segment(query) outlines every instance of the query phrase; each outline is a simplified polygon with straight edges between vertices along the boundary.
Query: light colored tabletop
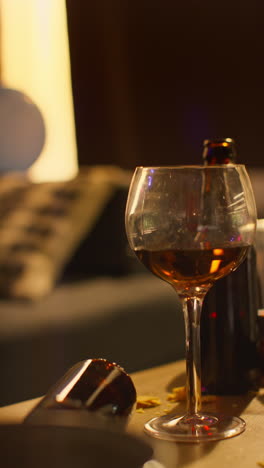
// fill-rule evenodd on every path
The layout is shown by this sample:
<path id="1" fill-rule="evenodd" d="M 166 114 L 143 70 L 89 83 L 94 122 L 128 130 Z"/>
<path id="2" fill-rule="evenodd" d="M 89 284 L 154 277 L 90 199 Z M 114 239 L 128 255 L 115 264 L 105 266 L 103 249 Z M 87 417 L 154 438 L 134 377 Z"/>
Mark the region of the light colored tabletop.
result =
<path id="1" fill-rule="evenodd" d="M 178 405 L 179 414 L 184 413 L 184 403 L 171 403 L 166 399 L 172 387 L 184 385 L 185 379 L 185 363 L 181 361 L 171 364 L 139 372 L 131 375 L 137 391 L 138 396 L 147 395 L 157 397 L 162 401 L 160 405 L 154 408 L 145 409 L 142 413 L 134 412 L 129 422 L 127 430 L 142 437 L 153 446 L 155 459 L 161 463 L 164 468 L 190 467 L 199 468 L 214 468 L 231 466 L 242 468 L 264 466 L 264 388 L 256 395 L 250 394 L 239 397 L 219 397 L 213 402 L 206 404 L 207 411 L 224 411 L 230 414 L 240 415 L 247 423 L 246 431 L 238 436 L 222 441 L 197 444 L 184 444 L 158 441 L 144 434 L 143 430 L 145 422 L 157 415 L 162 414 Z M 29 412 L 38 402 L 40 398 L 15 404 L 0 408 L 0 424 L 12 424 L 21 423 Z M 148 467 L 159 468 L 153 464 Z"/>

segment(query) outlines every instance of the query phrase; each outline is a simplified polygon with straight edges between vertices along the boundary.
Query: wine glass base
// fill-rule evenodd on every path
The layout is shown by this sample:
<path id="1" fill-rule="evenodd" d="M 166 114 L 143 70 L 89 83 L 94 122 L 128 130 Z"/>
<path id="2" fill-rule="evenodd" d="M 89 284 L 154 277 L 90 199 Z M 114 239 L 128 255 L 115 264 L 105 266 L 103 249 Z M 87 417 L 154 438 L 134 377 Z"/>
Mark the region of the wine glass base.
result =
<path id="1" fill-rule="evenodd" d="M 227 438 L 233 437 L 241 433 L 245 430 L 246 425 L 244 420 L 235 416 L 226 416 L 214 414 L 201 414 L 195 415 L 176 416 L 168 415 L 154 418 L 148 422 L 146 424 L 144 429 L 147 434 L 158 439 L 170 441 L 193 443 L 213 441 L 221 440 Z"/>

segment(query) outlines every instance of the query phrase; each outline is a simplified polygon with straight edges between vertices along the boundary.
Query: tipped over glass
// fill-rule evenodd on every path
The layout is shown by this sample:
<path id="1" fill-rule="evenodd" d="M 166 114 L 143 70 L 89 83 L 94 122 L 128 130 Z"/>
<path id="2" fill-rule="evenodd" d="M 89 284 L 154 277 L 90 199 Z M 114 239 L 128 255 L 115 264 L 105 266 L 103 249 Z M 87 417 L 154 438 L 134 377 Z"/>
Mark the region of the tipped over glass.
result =
<path id="1" fill-rule="evenodd" d="M 214 282 L 236 269 L 244 259 L 254 240 L 256 223 L 256 210 L 254 196 L 248 175 L 243 165 L 211 166 L 137 167 L 131 182 L 126 209 L 126 230 L 129 243 L 139 260 L 156 276 L 172 285 L 182 302 L 185 325 L 186 353 L 186 386 L 187 402 L 185 415 L 166 415 L 154 418 L 145 425 L 145 431 L 152 436 L 161 439 L 186 442 L 214 441 L 231 437 L 239 434 L 245 430 L 245 423 L 240 417 L 206 413 L 201 408 L 200 319 L 204 297 Z M 159 342 L 153 342 L 153 347 L 159 346 Z"/>

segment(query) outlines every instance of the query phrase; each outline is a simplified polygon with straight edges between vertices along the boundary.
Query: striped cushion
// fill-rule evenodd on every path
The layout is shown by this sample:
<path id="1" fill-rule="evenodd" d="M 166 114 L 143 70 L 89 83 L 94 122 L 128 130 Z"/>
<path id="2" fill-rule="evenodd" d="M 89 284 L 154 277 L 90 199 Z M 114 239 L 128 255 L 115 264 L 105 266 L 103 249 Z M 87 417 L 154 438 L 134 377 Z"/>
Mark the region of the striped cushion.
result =
<path id="1" fill-rule="evenodd" d="M 83 239 L 93 228 L 115 190 L 119 187 L 128 186 L 131 174 L 116 167 L 102 166 L 93 166 L 80 170 L 75 178 L 68 181 L 58 182 L 32 183 L 21 175 L 9 174 L 0 178 L 0 296 L 24 299 L 38 299 L 49 293 Z"/>

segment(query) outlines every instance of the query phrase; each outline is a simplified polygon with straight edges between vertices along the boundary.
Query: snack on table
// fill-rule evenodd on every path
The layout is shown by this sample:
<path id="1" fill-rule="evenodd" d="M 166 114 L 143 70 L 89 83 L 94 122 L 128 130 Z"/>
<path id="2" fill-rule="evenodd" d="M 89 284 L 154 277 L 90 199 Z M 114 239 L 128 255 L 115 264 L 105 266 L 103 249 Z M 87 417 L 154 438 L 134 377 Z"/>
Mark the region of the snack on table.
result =
<path id="1" fill-rule="evenodd" d="M 160 405 L 161 403 L 160 399 L 157 397 L 150 395 L 144 395 L 142 396 L 138 396 L 137 399 L 137 404 L 136 408 L 137 410 L 139 409 L 152 408 Z"/>
<path id="2" fill-rule="evenodd" d="M 137 413 L 143 413 L 145 409 L 156 407 L 161 405 L 161 401 L 158 397 L 151 395 L 142 395 L 137 397 L 137 401 L 136 410 Z M 186 389 L 185 385 L 180 387 L 174 387 L 170 393 L 168 393 L 167 398 L 168 401 L 176 403 L 186 400 Z M 215 395 L 202 395 L 202 403 L 208 403 L 213 402 L 217 399 Z M 171 408 L 167 408 L 163 411 L 166 413 L 171 411 Z"/>
<path id="3" fill-rule="evenodd" d="M 183 385 L 182 387 L 174 387 L 171 392 L 167 396 L 167 400 L 170 401 L 174 402 L 185 401 L 186 399 L 186 389 Z"/>
<path id="4" fill-rule="evenodd" d="M 184 386 L 180 387 L 174 387 L 170 393 L 168 394 L 167 399 L 168 401 L 175 402 L 185 401 L 186 399 L 186 387 Z M 202 395 L 202 403 L 210 403 L 216 400 L 216 396 L 214 395 Z"/>

